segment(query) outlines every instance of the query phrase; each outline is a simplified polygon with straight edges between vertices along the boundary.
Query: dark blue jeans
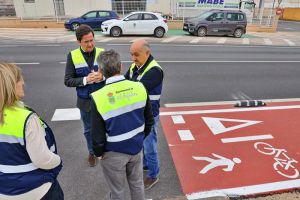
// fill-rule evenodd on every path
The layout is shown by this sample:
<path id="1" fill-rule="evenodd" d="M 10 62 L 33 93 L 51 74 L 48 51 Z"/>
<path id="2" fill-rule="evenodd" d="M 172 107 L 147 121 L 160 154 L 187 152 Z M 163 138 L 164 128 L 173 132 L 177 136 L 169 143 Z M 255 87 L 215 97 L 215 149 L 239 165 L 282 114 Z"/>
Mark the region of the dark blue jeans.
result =
<path id="1" fill-rule="evenodd" d="M 144 140 L 143 145 L 144 150 L 143 148 L 144 153 L 143 162 L 144 167 L 148 167 L 149 171 L 147 176 L 151 178 L 157 178 L 159 173 L 159 161 L 157 149 L 157 131 L 159 120 L 159 116 L 158 114 L 155 118 L 154 116 L 154 124 L 150 133 Z"/>
<path id="2" fill-rule="evenodd" d="M 60 186 L 59 182 L 56 180 L 52 185 L 49 190 L 41 200 L 64 200 L 64 194 L 61 187 Z"/>
<path id="3" fill-rule="evenodd" d="M 91 128 L 91 112 L 86 112 L 82 110 L 81 111 L 80 109 L 81 119 L 83 123 L 84 131 L 84 135 L 86 139 L 87 143 L 88 150 L 90 154 L 94 154 L 93 151 L 92 143 Z"/>

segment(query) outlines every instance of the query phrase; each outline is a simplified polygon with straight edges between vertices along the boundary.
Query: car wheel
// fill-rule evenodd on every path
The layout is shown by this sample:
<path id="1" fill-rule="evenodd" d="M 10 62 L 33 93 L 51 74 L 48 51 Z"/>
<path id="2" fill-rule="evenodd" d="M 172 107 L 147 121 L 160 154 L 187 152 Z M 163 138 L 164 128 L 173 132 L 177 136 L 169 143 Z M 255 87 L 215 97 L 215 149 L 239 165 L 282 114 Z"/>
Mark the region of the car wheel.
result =
<path id="1" fill-rule="evenodd" d="M 164 28 L 160 27 L 157 27 L 154 31 L 154 33 L 155 37 L 160 38 L 162 38 L 164 36 L 165 32 Z"/>
<path id="2" fill-rule="evenodd" d="M 75 22 L 71 24 L 71 28 L 74 32 L 80 25 L 80 24 L 76 22 Z"/>
<path id="3" fill-rule="evenodd" d="M 197 33 L 198 37 L 204 37 L 206 35 L 207 31 L 205 27 L 199 27 L 199 30 L 198 28 Z"/>
<path id="4" fill-rule="evenodd" d="M 121 36 L 122 30 L 118 27 L 113 27 L 110 31 L 110 35 L 113 37 L 117 37 Z"/>
<path id="5" fill-rule="evenodd" d="M 243 32 L 243 30 L 239 28 L 235 30 L 233 34 L 235 38 L 240 38 L 242 36 Z"/>

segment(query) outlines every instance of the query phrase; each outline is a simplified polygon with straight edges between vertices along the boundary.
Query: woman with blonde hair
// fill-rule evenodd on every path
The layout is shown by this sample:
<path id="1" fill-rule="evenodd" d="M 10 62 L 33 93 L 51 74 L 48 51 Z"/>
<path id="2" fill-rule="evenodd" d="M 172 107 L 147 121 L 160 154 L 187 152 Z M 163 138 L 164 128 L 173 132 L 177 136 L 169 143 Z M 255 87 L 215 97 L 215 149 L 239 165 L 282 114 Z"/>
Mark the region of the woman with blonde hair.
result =
<path id="1" fill-rule="evenodd" d="M 1 154 L 0 159 L 0 199 L 13 200 L 63 200 L 64 196 L 63 192 L 57 180 L 57 177 L 62 167 L 61 160 L 57 154 L 54 136 L 51 130 L 47 125 L 35 112 L 24 105 L 21 100 L 24 96 L 24 82 L 20 68 L 13 64 L 0 62 L 0 150 Z"/>

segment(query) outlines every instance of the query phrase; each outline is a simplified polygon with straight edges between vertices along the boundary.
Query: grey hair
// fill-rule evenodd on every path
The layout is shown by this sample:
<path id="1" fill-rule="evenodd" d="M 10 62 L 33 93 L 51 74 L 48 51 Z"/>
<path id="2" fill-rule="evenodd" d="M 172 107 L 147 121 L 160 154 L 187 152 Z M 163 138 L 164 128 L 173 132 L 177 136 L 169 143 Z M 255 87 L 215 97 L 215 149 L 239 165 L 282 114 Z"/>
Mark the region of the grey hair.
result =
<path id="1" fill-rule="evenodd" d="M 111 49 L 111 50 L 101 52 L 97 59 L 97 62 L 101 71 L 102 71 L 104 77 L 107 78 L 108 78 L 121 73 L 121 61 L 119 53 L 118 54 L 115 50 Z"/>

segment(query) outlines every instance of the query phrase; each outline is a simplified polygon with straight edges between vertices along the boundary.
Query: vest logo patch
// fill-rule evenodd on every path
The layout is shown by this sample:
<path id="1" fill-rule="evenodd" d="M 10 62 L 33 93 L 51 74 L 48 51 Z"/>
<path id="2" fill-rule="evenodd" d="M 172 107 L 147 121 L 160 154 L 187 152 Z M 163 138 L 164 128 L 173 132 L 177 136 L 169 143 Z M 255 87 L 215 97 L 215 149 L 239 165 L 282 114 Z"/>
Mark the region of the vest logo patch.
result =
<path id="1" fill-rule="evenodd" d="M 107 94 L 108 98 L 110 104 L 115 104 L 115 97 L 114 97 L 112 92 L 110 92 Z"/>

